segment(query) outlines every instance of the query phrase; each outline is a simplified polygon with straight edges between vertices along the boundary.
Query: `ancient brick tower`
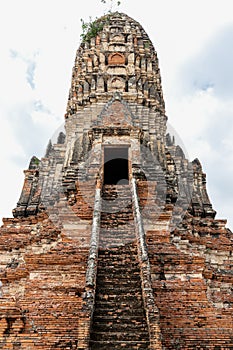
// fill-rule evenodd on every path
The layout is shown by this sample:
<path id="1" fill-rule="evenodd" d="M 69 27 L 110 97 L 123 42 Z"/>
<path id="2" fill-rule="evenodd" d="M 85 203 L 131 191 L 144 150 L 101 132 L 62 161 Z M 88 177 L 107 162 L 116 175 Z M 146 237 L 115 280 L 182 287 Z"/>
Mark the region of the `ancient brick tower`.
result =
<path id="1" fill-rule="evenodd" d="M 60 133 L 57 142 L 49 145 L 45 157 L 39 160 L 34 156 L 26 173 L 23 189 L 12 219 L 5 219 L 0 232 L 1 267 L 0 332 L 0 349 L 46 350 L 58 349 L 233 349 L 232 294 L 232 246 L 233 234 L 225 227 L 226 221 L 214 219 L 215 213 L 206 193 L 205 178 L 199 160 L 189 163 L 181 149 L 167 132 L 165 111 L 157 55 L 150 40 L 141 25 L 124 14 L 113 13 L 98 20 L 99 32 L 88 41 L 84 41 L 78 50 L 73 73 L 65 123 L 65 133 Z"/>

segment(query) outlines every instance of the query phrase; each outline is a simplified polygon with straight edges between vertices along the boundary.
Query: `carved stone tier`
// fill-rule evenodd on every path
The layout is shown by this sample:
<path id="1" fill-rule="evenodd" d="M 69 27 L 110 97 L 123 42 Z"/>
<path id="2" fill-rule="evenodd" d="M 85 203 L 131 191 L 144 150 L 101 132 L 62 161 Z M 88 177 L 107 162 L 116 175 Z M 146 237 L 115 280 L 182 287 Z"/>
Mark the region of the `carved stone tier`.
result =
<path id="1" fill-rule="evenodd" d="M 206 190 L 206 177 L 198 160 L 189 161 L 181 148 L 167 131 L 165 111 L 157 55 L 150 40 L 140 24 L 124 14 L 113 13 L 99 19 L 101 31 L 88 42 L 83 42 L 77 52 L 65 119 L 65 133 L 60 133 L 56 143 L 49 142 L 45 155 L 41 160 L 33 157 L 27 170 L 21 196 L 13 212 L 14 218 L 4 219 L 0 232 L 0 348 L 5 349 L 41 350 L 60 349 L 154 349 L 159 350 L 188 349 L 201 349 L 224 350 L 233 349 L 232 247 L 233 239 L 232 232 L 226 228 L 226 220 L 217 220 Z"/>

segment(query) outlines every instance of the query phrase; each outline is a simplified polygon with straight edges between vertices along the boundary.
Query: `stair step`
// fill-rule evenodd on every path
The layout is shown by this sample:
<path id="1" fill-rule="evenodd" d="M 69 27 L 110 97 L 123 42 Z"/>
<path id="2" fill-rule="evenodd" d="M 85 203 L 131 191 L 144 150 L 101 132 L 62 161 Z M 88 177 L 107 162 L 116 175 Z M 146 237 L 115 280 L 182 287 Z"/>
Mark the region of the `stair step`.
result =
<path id="1" fill-rule="evenodd" d="M 132 239 L 125 240 L 125 238 L 123 243 L 122 239 L 116 240 L 110 240 L 109 238 L 109 241 L 103 240 L 105 241 L 100 240 L 99 243 L 99 247 L 102 248 L 108 248 L 110 249 L 116 247 L 123 247 L 127 244 L 132 242 L 134 239 L 135 238 L 130 238 Z"/>
<path id="2" fill-rule="evenodd" d="M 120 339 L 119 334 L 126 335 L 123 337 L 127 339 L 138 340 L 145 339 L 145 336 L 147 340 L 148 338 L 148 329 L 146 324 L 144 325 L 131 322 L 124 322 L 118 323 L 110 321 L 106 321 L 105 323 L 101 322 L 95 322 L 95 328 L 96 340 L 100 340 L 109 339 L 109 333 L 114 337 L 110 338 L 111 339 L 115 339 L 117 340 L 122 339 L 121 337 Z M 133 337 L 131 336 L 137 332 L 138 336 L 139 337 Z M 94 339 L 94 337 L 91 338 Z"/>
<path id="3" fill-rule="evenodd" d="M 127 268 L 122 265 L 117 264 L 117 262 L 116 262 L 112 264 L 104 263 L 98 265 L 98 270 L 100 278 L 104 277 L 105 276 L 106 278 L 106 273 L 110 273 L 108 274 L 113 278 L 120 276 L 121 277 L 124 279 L 125 278 L 130 278 L 134 276 L 140 276 L 140 271 L 136 267 L 135 265 L 127 264 Z M 130 276 L 129 272 L 132 268 L 132 276 Z"/>
<path id="4" fill-rule="evenodd" d="M 94 319 L 95 325 L 95 331 L 98 332 L 111 332 L 109 331 L 118 332 L 136 332 L 134 331 L 141 332 L 148 332 L 148 328 L 147 324 L 141 322 L 143 321 L 141 320 L 143 316 L 138 315 L 138 319 L 133 319 L 133 314 L 130 318 L 122 320 L 119 319 L 118 322 L 115 320 L 111 318 L 107 319 Z"/>
<path id="5" fill-rule="evenodd" d="M 115 215 L 121 217 L 121 215 L 128 215 L 131 217 L 133 216 L 132 205 L 132 203 L 127 199 L 120 201 L 118 199 L 114 199 L 114 200 L 106 198 L 101 198 L 103 199 L 102 204 L 101 218 L 108 218 Z"/>
<path id="6" fill-rule="evenodd" d="M 119 206 L 114 206 L 109 204 L 114 204 L 112 203 L 110 201 L 108 205 L 106 204 L 104 209 L 104 205 L 103 207 L 101 215 L 101 220 L 104 220 L 109 221 L 110 218 L 115 217 L 120 219 L 121 218 L 126 218 L 127 220 L 132 217 L 133 217 L 132 207 L 130 206 L 128 206 L 124 207 L 124 203 L 119 203 Z"/>
<path id="7" fill-rule="evenodd" d="M 99 271 L 98 277 L 101 285 L 108 286 L 117 287 L 120 283 L 123 285 L 130 286 L 131 281 L 132 282 L 132 286 L 135 285 L 140 288 L 141 282 L 140 275 L 140 271 L 134 267 L 132 267 L 132 274 L 124 268 L 120 268 L 119 269 L 117 265 L 113 267 L 112 267 L 108 265 L 105 265 L 101 268 L 99 265 Z M 130 266 L 127 267 L 130 268 Z"/>
<path id="8" fill-rule="evenodd" d="M 120 282 L 116 283 L 112 283 L 110 280 L 108 283 L 104 281 L 97 287 L 97 293 L 103 293 L 105 290 L 107 295 L 107 293 L 113 293 L 120 294 L 124 293 L 126 294 L 131 292 L 131 295 L 134 291 L 135 293 L 141 288 L 141 284 L 140 281 L 135 281 L 135 283 L 130 283 L 130 281 L 123 283 L 122 282 L 119 277 L 118 281 Z"/>
<path id="9" fill-rule="evenodd" d="M 108 247 L 109 249 L 109 245 L 113 244 L 112 245 L 113 249 L 115 247 L 114 244 L 117 244 L 116 248 L 117 246 L 118 248 L 119 244 L 123 247 L 126 245 L 135 241 L 135 237 L 132 233 L 132 235 L 124 236 L 121 235 L 117 236 L 109 235 L 105 235 L 105 236 L 100 238 L 99 243 L 101 246 L 99 247 L 103 248 Z M 105 245 L 106 243 L 106 247 Z"/>
<path id="10" fill-rule="evenodd" d="M 101 230 L 101 234 L 110 233 L 115 234 L 119 234 L 119 235 L 123 234 L 134 233 L 134 230 L 133 225 L 129 224 L 128 226 L 127 224 L 127 227 L 124 226 L 120 228 L 115 228 L 111 229 L 107 227 L 108 228 L 102 228 Z"/>
<path id="11" fill-rule="evenodd" d="M 127 327 L 126 326 L 125 332 L 121 331 L 117 332 L 113 331 L 107 331 L 99 332 L 95 331 L 92 335 L 91 340 L 104 341 L 109 340 L 113 341 L 114 340 L 120 341 L 124 340 L 133 341 L 140 341 L 144 340 L 148 341 L 148 331 L 142 331 L 138 332 L 138 330 L 132 331 L 131 332 L 127 331 Z"/>
<path id="12" fill-rule="evenodd" d="M 103 254 L 99 254 L 98 256 L 100 264 L 100 267 L 108 266 L 110 268 L 117 268 L 119 265 L 119 269 L 124 267 L 129 269 L 137 266 L 136 258 L 135 257 L 123 256 L 125 255 L 118 257 L 117 255 Z"/>
<path id="13" fill-rule="evenodd" d="M 138 268 L 134 267 L 131 268 L 133 269 L 129 272 L 126 268 L 120 267 L 122 268 L 118 268 L 117 266 L 109 271 L 108 275 L 106 275 L 106 270 L 110 270 L 108 269 L 110 268 L 107 264 L 106 269 L 104 269 L 104 265 L 99 272 L 98 277 L 103 281 L 107 282 L 111 280 L 108 278 L 112 278 L 114 280 L 113 281 L 118 279 L 119 276 L 121 280 L 124 283 L 129 282 L 129 280 L 133 282 L 138 281 L 140 281 L 140 272 Z M 132 272 L 131 274 L 129 273 Z"/>
<path id="14" fill-rule="evenodd" d="M 128 231 L 122 230 L 124 229 L 119 230 L 113 229 L 101 229 L 101 234 L 102 238 L 109 237 L 113 237 L 111 238 L 118 237 L 125 238 L 129 237 L 134 236 L 134 240 L 136 238 L 135 236 L 135 232 L 130 230 Z"/>
<path id="15" fill-rule="evenodd" d="M 134 234 L 128 235 L 122 235 L 122 234 L 117 236 L 117 235 L 106 234 L 100 238 L 100 242 L 106 242 L 108 244 L 114 242 L 114 241 L 119 242 L 119 241 L 123 244 L 125 245 L 130 243 L 134 243 L 135 239 L 135 235 Z"/>
<path id="16" fill-rule="evenodd" d="M 145 325 L 145 313 L 143 307 L 135 309 L 136 308 L 131 308 L 129 304 L 124 310 L 120 310 L 121 305 L 118 305 L 118 310 L 114 310 L 113 304 L 111 309 L 109 304 L 107 308 L 103 308 L 103 309 L 98 307 L 96 308 L 96 312 L 94 318 L 92 319 L 98 321 L 101 323 L 105 322 L 105 318 L 109 318 L 110 320 L 115 319 L 127 318 L 129 320 L 137 318 L 141 318 Z"/>
<path id="17" fill-rule="evenodd" d="M 92 350 L 119 350 L 123 349 L 128 350 L 134 350 L 149 349 L 149 342 L 145 341 L 99 341 L 90 341 L 90 345 Z"/>
<path id="18" fill-rule="evenodd" d="M 133 244 L 134 246 L 134 242 L 132 242 L 127 244 L 126 244 L 122 247 L 114 247 L 110 249 L 103 249 L 103 248 L 99 250 L 99 256 L 103 255 L 106 256 L 114 256 L 114 255 L 121 259 L 127 259 L 125 258 L 136 260 L 137 254 L 137 248 L 131 248 L 130 250 L 129 246 Z"/>
<path id="19" fill-rule="evenodd" d="M 133 300 L 130 299 L 128 300 L 124 298 L 124 300 L 118 300 L 120 299 L 114 300 L 114 303 L 108 301 L 110 300 L 96 298 L 95 309 L 97 315 L 99 311 L 108 312 L 115 312 L 117 315 L 118 311 L 119 313 L 130 312 L 134 310 L 143 310 L 143 302 L 142 300 L 138 300 L 134 298 Z"/>
<path id="20" fill-rule="evenodd" d="M 113 289 L 117 291 L 123 289 L 128 290 L 138 290 L 141 288 L 141 284 L 140 277 L 134 278 L 136 277 L 132 276 L 132 280 L 130 277 L 126 278 L 122 277 L 122 279 L 120 274 L 114 274 L 116 275 L 104 276 L 100 277 L 98 285 L 98 291 L 100 291 L 106 288 L 110 290 Z"/>
<path id="21" fill-rule="evenodd" d="M 135 325 L 140 323 L 141 326 L 143 324 L 146 328 L 147 326 L 144 321 L 143 316 L 144 318 L 144 314 L 142 312 L 142 315 L 136 315 L 138 316 L 132 315 L 117 315 L 113 314 L 101 315 L 96 315 L 93 320 L 96 322 L 98 322 L 100 324 L 112 323 L 113 324 L 124 324 L 122 325 L 130 324 Z"/>
<path id="22" fill-rule="evenodd" d="M 141 300 L 141 296 L 139 292 L 135 289 L 131 289 L 133 290 L 131 292 L 129 288 L 125 293 L 123 289 L 114 290 L 109 288 L 110 289 L 103 289 L 98 291 L 98 296 L 96 296 L 96 300 L 108 299 L 110 302 L 110 299 L 114 299 L 118 298 L 120 302 L 121 301 L 129 300 L 130 295 L 132 300 L 134 299 Z M 134 296 L 131 295 L 134 293 Z"/>
<path id="23" fill-rule="evenodd" d="M 141 301 L 140 293 L 139 293 L 136 295 L 132 295 L 132 293 L 128 295 L 125 295 L 123 292 L 121 295 L 117 294 L 106 294 L 98 293 L 96 296 L 96 301 L 107 300 L 108 300 L 109 303 L 118 303 L 116 302 L 125 303 L 133 303 L 131 302 L 138 300 L 136 301 Z"/>
<path id="24" fill-rule="evenodd" d="M 106 272 L 104 271 L 110 269 L 109 274 L 114 273 L 114 271 L 119 271 L 119 273 L 122 273 L 122 276 L 126 273 L 130 271 L 132 268 L 133 270 L 135 269 L 137 265 L 135 261 L 131 262 L 127 262 L 127 260 L 124 265 L 124 259 L 120 261 L 117 260 L 117 258 L 113 259 L 111 259 L 111 257 L 104 258 L 106 257 L 100 258 L 104 259 L 98 264 L 99 271 L 102 270 L 104 274 Z"/>
<path id="25" fill-rule="evenodd" d="M 105 227 L 112 228 L 116 228 L 120 226 L 122 226 L 128 224 L 128 221 L 122 220 L 115 220 L 115 219 L 110 222 L 112 223 L 105 222 L 107 223 L 102 222 L 100 227 L 103 228 L 107 228 Z"/>
<path id="26" fill-rule="evenodd" d="M 103 243 L 102 244 L 101 248 L 105 248 L 104 243 L 106 243 L 108 248 L 109 248 L 109 244 L 117 243 L 117 244 L 121 243 L 122 246 L 129 245 L 127 244 L 134 243 L 135 239 L 135 237 L 132 233 L 132 235 L 125 236 L 121 235 L 118 236 L 114 235 L 105 235 L 105 236 L 100 238 L 99 243 Z M 114 246 L 113 247 L 114 249 Z"/>
<path id="27" fill-rule="evenodd" d="M 100 249 L 98 254 L 100 259 L 102 257 L 106 258 L 109 257 L 114 258 L 114 256 L 119 259 L 122 260 L 127 260 L 127 262 L 137 262 L 137 248 L 136 248 L 129 250 L 128 246 L 130 245 L 128 244 L 121 247 L 114 247 L 110 249 Z"/>
<path id="28" fill-rule="evenodd" d="M 124 224 L 128 222 L 129 221 L 133 220 L 134 217 L 127 212 L 125 213 L 121 211 L 121 212 L 112 213 L 108 211 L 104 217 L 102 213 L 101 220 L 101 226 L 104 226 L 102 225 L 107 224 L 109 228 L 110 227 L 112 223 L 113 224 L 122 222 Z"/>
<path id="29" fill-rule="evenodd" d="M 99 320 L 95 320 L 95 330 L 98 332 L 135 332 L 133 331 L 142 332 L 148 332 L 147 324 L 141 322 L 141 319 L 135 320 L 126 319 L 124 320 L 118 320 L 118 323 L 116 320 L 110 319 L 105 319 L 104 322 Z"/>
<path id="30" fill-rule="evenodd" d="M 124 293 L 124 290 L 116 290 L 118 291 L 110 290 L 98 291 L 98 297 L 97 295 L 96 300 L 101 300 L 106 299 L 110 301 L 108 302 L 112 302 L 114 300 L 118 299 L 118 300 L 123 302 L 123 301 L 136 299 L 139 301 L 141 301 L 141 297 L 140 293 L 139 293 L 134 290 L 130 291 L 128 288 L 128 291 Z M 131 295 L 134 293 L 134 296 Z"/>
<path id="31" fill-rule="evenodd" d="M 135 233 L 131 231 L 132 232 L 127 232 L 123 231 L 119 232 L 111 230 L 107 231 L 108 230 L 100 230 L 105 232 L 101 232 L 101 239 L 110 239 L 119 238 L 124 239 L 129 238 L 133 238 L 135 242 Z"/>
<path id="32" fill-rule="evenodd" d="M 117 247 L 110 250 L 102 249 L 99 250 L 99 257 L 101 257 L 101 255 L 108 256 L 114 256 L 114 255 L 118 258 L 122 259 L 123 258 L 128 258 L 136 260 L 137 248 L 138 247 L 129 248 L 129 244 L 126 246 L 123 247 L 125 248 Z M 124 254 L 126 255 L 121 255 Z"/>

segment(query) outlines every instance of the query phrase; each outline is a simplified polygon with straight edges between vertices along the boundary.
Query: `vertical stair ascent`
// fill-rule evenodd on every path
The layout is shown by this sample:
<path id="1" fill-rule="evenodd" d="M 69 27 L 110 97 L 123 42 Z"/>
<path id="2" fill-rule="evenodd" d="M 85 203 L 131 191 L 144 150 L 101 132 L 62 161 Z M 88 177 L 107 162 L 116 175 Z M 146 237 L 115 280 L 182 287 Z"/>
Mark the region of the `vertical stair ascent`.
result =
<path id="1" fill-rule="evenodd" d="M 98 259 L 98 264 L 95 301 L 92 329 L 90 336 L 90 350 L 101 349 L 111 350 L 114 349 L 125 349 L 129 350 L 138 349 L 150 349 L 149 336 L 142 296 L 140 270 L 138 259 L 136 238 L 132 207 L 132 198 L 129 185 L 106 185 L 103 187 L 100 237 Z"/>

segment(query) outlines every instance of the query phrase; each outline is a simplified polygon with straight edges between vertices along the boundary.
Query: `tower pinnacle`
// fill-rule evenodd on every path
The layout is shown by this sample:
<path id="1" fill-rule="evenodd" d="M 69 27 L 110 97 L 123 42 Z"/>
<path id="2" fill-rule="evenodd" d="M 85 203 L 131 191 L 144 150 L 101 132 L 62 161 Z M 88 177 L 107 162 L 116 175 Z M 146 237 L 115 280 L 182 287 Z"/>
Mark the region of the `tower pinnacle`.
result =
<path id="1" fill-rule="evenodd" d="M 106 103 L 113 95 L 115 91 L 119 92 L 125 101 L 132 102 L 136 102 L 142 105 L 164 112 L 164 102 L 162 92 L 160 74 L 157 55 L 149 38 L 140 24 L 125 14 L 116 12 L 107 15 L 96 20 L 95 31 L 89 33 L 84 37 L 83 41 L 78 49 L 72 76 L 72 81 L 66 115 L 67 118 L 76 113 L 80 107 L 95 103 L 102 102 Z"/>

